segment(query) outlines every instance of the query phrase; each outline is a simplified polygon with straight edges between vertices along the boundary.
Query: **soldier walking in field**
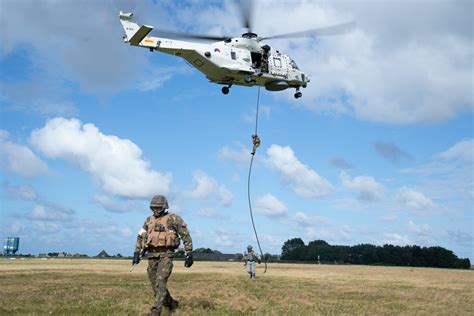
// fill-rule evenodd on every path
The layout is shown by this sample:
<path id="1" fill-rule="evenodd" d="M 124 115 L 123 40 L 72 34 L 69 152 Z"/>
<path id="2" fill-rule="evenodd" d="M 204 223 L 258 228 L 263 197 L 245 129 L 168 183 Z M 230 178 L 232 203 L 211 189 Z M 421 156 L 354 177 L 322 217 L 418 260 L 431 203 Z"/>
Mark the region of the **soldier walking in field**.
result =
<path id="1" fill-rule="evenodd" d="M 247 245 L 247 252 L 244 253 L 243 261 L 244 260 L 245 261 L 244 266 L 246 266 L 246 267 L 251 279 L 255 279 L 256 277 L 256 272 L 255 261 L 257 261 L 259 265 L 261 262 L 261 260 L 260 256 L 255 253 L 251 245 Z"/>
<path id="2" fill-rule="evenodd" d="M 163 306 L 167 307 L 172 311 L 178 307 L 178 302 L 172 298 L 167 288 L 167 281 L 172 272 L 174 251 L 179 247 L 181 237 L 184 244 L 186 255 L 184 265 L 187 269 L 193 265 L 192 244 L 192 240 L 187 227 L 181 216 L 167 212 L 168 204 L 166 197 L 160 195 L 156 195 L 151 200 L 150 207 L 153 212 L 152 216 L 147 217 L 142 229 L 138 233 L 134 255 L 132 264 L 138 264 L 140 260 L 140 254 L 145 249 L 148 259 L 148 266 L 147 270 L 149 279 L 155 296 L 155 301 L 148 315 L 160 315 Z"/>

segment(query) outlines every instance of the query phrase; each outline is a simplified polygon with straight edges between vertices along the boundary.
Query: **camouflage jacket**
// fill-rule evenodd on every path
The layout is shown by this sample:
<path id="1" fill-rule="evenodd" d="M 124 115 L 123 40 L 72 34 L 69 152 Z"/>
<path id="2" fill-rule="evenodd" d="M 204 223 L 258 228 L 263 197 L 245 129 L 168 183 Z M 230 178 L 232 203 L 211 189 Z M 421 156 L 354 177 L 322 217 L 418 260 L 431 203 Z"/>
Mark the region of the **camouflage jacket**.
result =
<path id="1" fill-rule="evenodd" d="M 259 255 L 257 255 L 253 250 L 249 252 L 244 254 L 243 260 L 247 262 L 250 261 L 260 261 L 261 259 Z"/>
<path id="2" fill-rule="evenodd" d="M 180 216 L 172 213 L 166 212 L 159 217 L 150 216 L 146 219 L 142 228 L 139 232 L 137 238 L 136 242 L 135 251 L 139 251 L 142 249 L 146 249 L 148 253 L 148 257 L 156 257 L 165 254 L 169 256 L 173 255 L 175 250 L 171 248 L 158 248 L 150 247 L 147 243 L 148 232 L 150 227 L 148 227 L 149 223 L 159 219 L 161 217 L 167 216 L 166 225 L 168 229 L 176 231 L 176 232 L 183 242 L 186 253 L 193 250 L 192 239 L 186 224 Z"/>

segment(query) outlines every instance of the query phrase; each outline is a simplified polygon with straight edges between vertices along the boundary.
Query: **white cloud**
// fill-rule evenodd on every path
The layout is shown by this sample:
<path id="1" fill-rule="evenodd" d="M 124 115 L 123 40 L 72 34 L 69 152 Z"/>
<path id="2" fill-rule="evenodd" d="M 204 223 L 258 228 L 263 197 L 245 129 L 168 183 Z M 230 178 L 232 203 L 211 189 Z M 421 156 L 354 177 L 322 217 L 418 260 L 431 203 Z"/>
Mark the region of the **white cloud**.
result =
<path id="1" fill-rule="evenodd" d="M 283 147 L 273 144 L 267 150 L 267 164 L 273 169 L 277 170 L 281 175 L 283 180 L 290 185 L 297 195 L 307 198 L 318 198 L 326 196 L 332 192 L 333 188 L 331 184 L 314 170 L 309 167 L 298 160 L 293 151 L 289 146 Z"/>
<path id="2" fill-rule="evenodd" d="M 328 224 L 329 222 L 330 221 L 326 218 L 319 216 L 307 215 L 306 213 L 302 212 L 296 212 L 293 217 L 294 222 L 300 227 L 305 227 L 324 224 Z"/>
<path id="3" fill-rule="evenodd" d="M 242 145 L 239 146 L 239 148 L 232 147 L 228 145 L 225 145 L 219 150 L 218 155 L 219 158 L 225 160 L 230 160 L 236 162 L 240 164 L 249 164 L 251 157 L 251 148 L 246 148 Z"/>
<path id="4" fill-rule="evenodd" d="M 167 81 L 171 80 L 174 76 L 178 75 L 182 75 L 190 72 L 191 69 L 188 67 L 184 68 L 184 67 L 170 67 L 156 68 L 144 79 L 138 84 L 138 90 L 146 92 L 155 90 L 159 88 Z"/>
<path id="5" fill-rule="evenodd" d="M 427 224 L 421 224 L 419 225 L 410 220 L 409 222 L 408 220 L 408 227 L 410 231 L 418 235 L 425 237 L 429 237 L 431 233 L 431 227 Z"/>
<path id="6" fill-rule="evenodd" d="M 376 181 L 373 177 L 369 176 L 357 176 L 351 179 L 346 172 L 342 171 L 340 176 L 343 186 L 351 190 L 359 191 L 359 200 L 371 202 L 373 201 L 377 201 L 383 198 L 384 194 L 384 187 Z"/>
<path id="7" fill-rule="evenodd" d="M 225 230 L 220 229 L 215 231 L 215 239 L 214 239 L 216 246 L 230 247 L 234 246 L 238 243 L 240 238 L 238 233 L 226 230 Z"/>
<path id="8" fill-rule="evenodd" d="M 4 186 L 5 190 L 8 194 L 11 197 L 24 200 L 36 200 L 38 199 L 38 195 L 35 189 L 32 187 L 28 185 L 10 186 L 7 182 Z"/>
<path id="9" fill-rule="evenodd" d="M 201 217 L 213 218 L 216 217 L 217 214 L 215 210 L 211 208 L 205 208 L 197 211 L 196 214 L 197 215 Z"/>
<path id="10" fill-rule="evenodd" d="M 389 214 L 385 216 L 381 219 L 385 221 L 392 222 L 398 220 L 398 216 L 394 214 Z"/>
<path id="11" fill-rule="evenodd" d="M 171 179 L 171 174 L 162 174 L 150 168 L 150 163 L 142 158 L 142 150 L 130 140 L 122 139 L 113 135 L 105 135 L 93 124 L 83 124 L 78 120 L 59 117 L 48 121 L 43 128 L 34 130 L 31 134 L 30 140 L 32 144 L 48 157 L 65 159 L 77 165 L 82 169 L 92 175 L 99 183 L 102 189 L 109 193 L 129 197 L 148 197 L 154 194 L 166 194 L 169 190 Z"/>
<path id="12" fill-rule="evenodd" d="M 222 205 L 228 205 L 232 202 L 233 194 L 229 191 L 225 185 L 221 185 L 213 178 L 209 176 L 204 172 L 200 170 L 194 171 L 193 180 L 193 184 L 194 186 L 192 190 L 186 193 L 187 198 L 199 199 L 212 197 L 216 198 L 218 202 Z"/>
<path id="13" fill-rule="evenodd" d="M 406 208 L 416 211 L 426 211 L 435 209 L 437 205 L 422 193 L 414 190 L 407 187 L 403 187 L 398 190 L 398 201 L 402 203 Z"/>
<path id="14" fill-rule="evenodd" d="M 474 162 L 474 139 L 466 139 L 459 142 L 454 145 L 445 151 L 438 154 L 437 156 L 444 159 L 449 160 L 458 160 L 468 162 Z"/>
<path id="15" fill-rule="evenodd" d="M 33 221 L 51 221 L 70 222 L 75 212 L 71 209 L 56 205 L 49 203 L 51 204 L 36 204 L 33 209 L 28 215 L 28 218 Z"/>
<path id="16" fill-rule="evenodd" d="M 40 233 L 47 234 L 52 234 L 56 233 L 60 231 L 60 228 L 58 224 L 49 222 L 39 221 L 33 221 L 33 227 L 39 231 Z"/>
<path id="17" fill-rule="evenodd" d="M 256 201 L 256 211 L 265 215 L 272 217 L 278 217 L 285 216 L 287 212 L 287 208 L 285 204 L 271 194 L 268 193 L 263 196 L 258 198 Z"/>
<path id="18" fill-rule="evenodd" d="M 116 213 L 124 213 L 144 209 L 143 205 L 138 202 L 134 200 L 126 199 L 117 199 L 111 196 L 103 195 L 96 195 L 93 197 L 93 201 L 99 204 L 108 211 Z"/>
<path id="19" fill-rule="evenodd" d="M 414 244 L 407 236 L 401 235 L 397 233 L 385 233 L 384 236 L 384 238 L 382 242 L 384 244 L 388 244 L 401 246 L 410 245 Z"/>
<path id="20" fill-rule="evenodd" d="M 278 40 L 270 41 L 271 46 L 290 54 L 303 71 L 312 77 L 299 102 L 310 109 L 334 113 L 345 113 L 364 120 L 399 123 L 445 120 L 473 107 L 472 92 L 472 2 L 432 1 L 428 4 L 417 1 L 405 1 L 402 6 L 392 1 L 372 2 L 337 2 L 331 1 L 273 2 L 270 7 L 266 1 L 260 1 L 254 16 L 260 16 L 254 31 L 263 36 L 297 31 L 354 20 L 358 23 L 356 27 L 350 34 L 312 39 Z M 284 25 L 272 22 L 276 20 L 291 20 L 292 24 Z"/>
<path id="21" fill-rule="evenodd" d="M 10 171 L 26 177 L 33 177 L 49 173 L 48 172 L 48 166 L 35 154 L 27 147 L 23 145 L 21 145 L 8 141 L 9 132 L 0 130 L 1 134 L 0 141 L 0 162 L 2 169 Z"/>

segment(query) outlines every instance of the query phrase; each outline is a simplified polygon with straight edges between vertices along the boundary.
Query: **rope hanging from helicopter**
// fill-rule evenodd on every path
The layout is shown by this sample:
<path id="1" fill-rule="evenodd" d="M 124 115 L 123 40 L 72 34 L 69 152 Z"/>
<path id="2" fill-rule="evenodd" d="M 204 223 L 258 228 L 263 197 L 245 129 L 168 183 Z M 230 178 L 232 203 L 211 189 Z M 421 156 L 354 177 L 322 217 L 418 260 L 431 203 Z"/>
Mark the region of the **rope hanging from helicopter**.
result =
<path id="1" fill-rule="evenodd" d="M 251 154 L 251 158 L 249 167 L 247 187 L 249 210 L 252 224 L 256 239 L 258 247 L 260 251 L 261 257 L 264 263 L 265 267 L 264 274 L 267 270 L 267 263 L 262 250 L 259 240 L 253 217 L 253 213 L 250 194 L 251 174 L 253 163 L 254 158 L 256 153 L 256 149 L 260 146 L 260 140 L 258 136 L 258 129 L 259 109 L 260 87 L 259 85 L 258 89 L 257 102 L 256 108 L 255 131 L 252 137 L 253 148 Z"/>

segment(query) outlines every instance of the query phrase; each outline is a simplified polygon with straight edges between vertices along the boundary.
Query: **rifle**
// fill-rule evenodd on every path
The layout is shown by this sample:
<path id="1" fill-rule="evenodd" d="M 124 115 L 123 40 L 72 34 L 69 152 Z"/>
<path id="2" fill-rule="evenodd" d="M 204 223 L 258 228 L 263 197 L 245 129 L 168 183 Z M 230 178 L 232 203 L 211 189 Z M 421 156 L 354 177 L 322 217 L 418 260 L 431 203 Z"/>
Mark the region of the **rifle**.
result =
<path id="1" fill-rule="evenodd" d="M 138 263 L 134 263 L 130 269 L 129 268 L 129 272 L 132 272 L 137 265 L 138 265 L 141 260 L 146 254 L 146 249 L 142 249 L 139 254 L 139 258 Z"/>

